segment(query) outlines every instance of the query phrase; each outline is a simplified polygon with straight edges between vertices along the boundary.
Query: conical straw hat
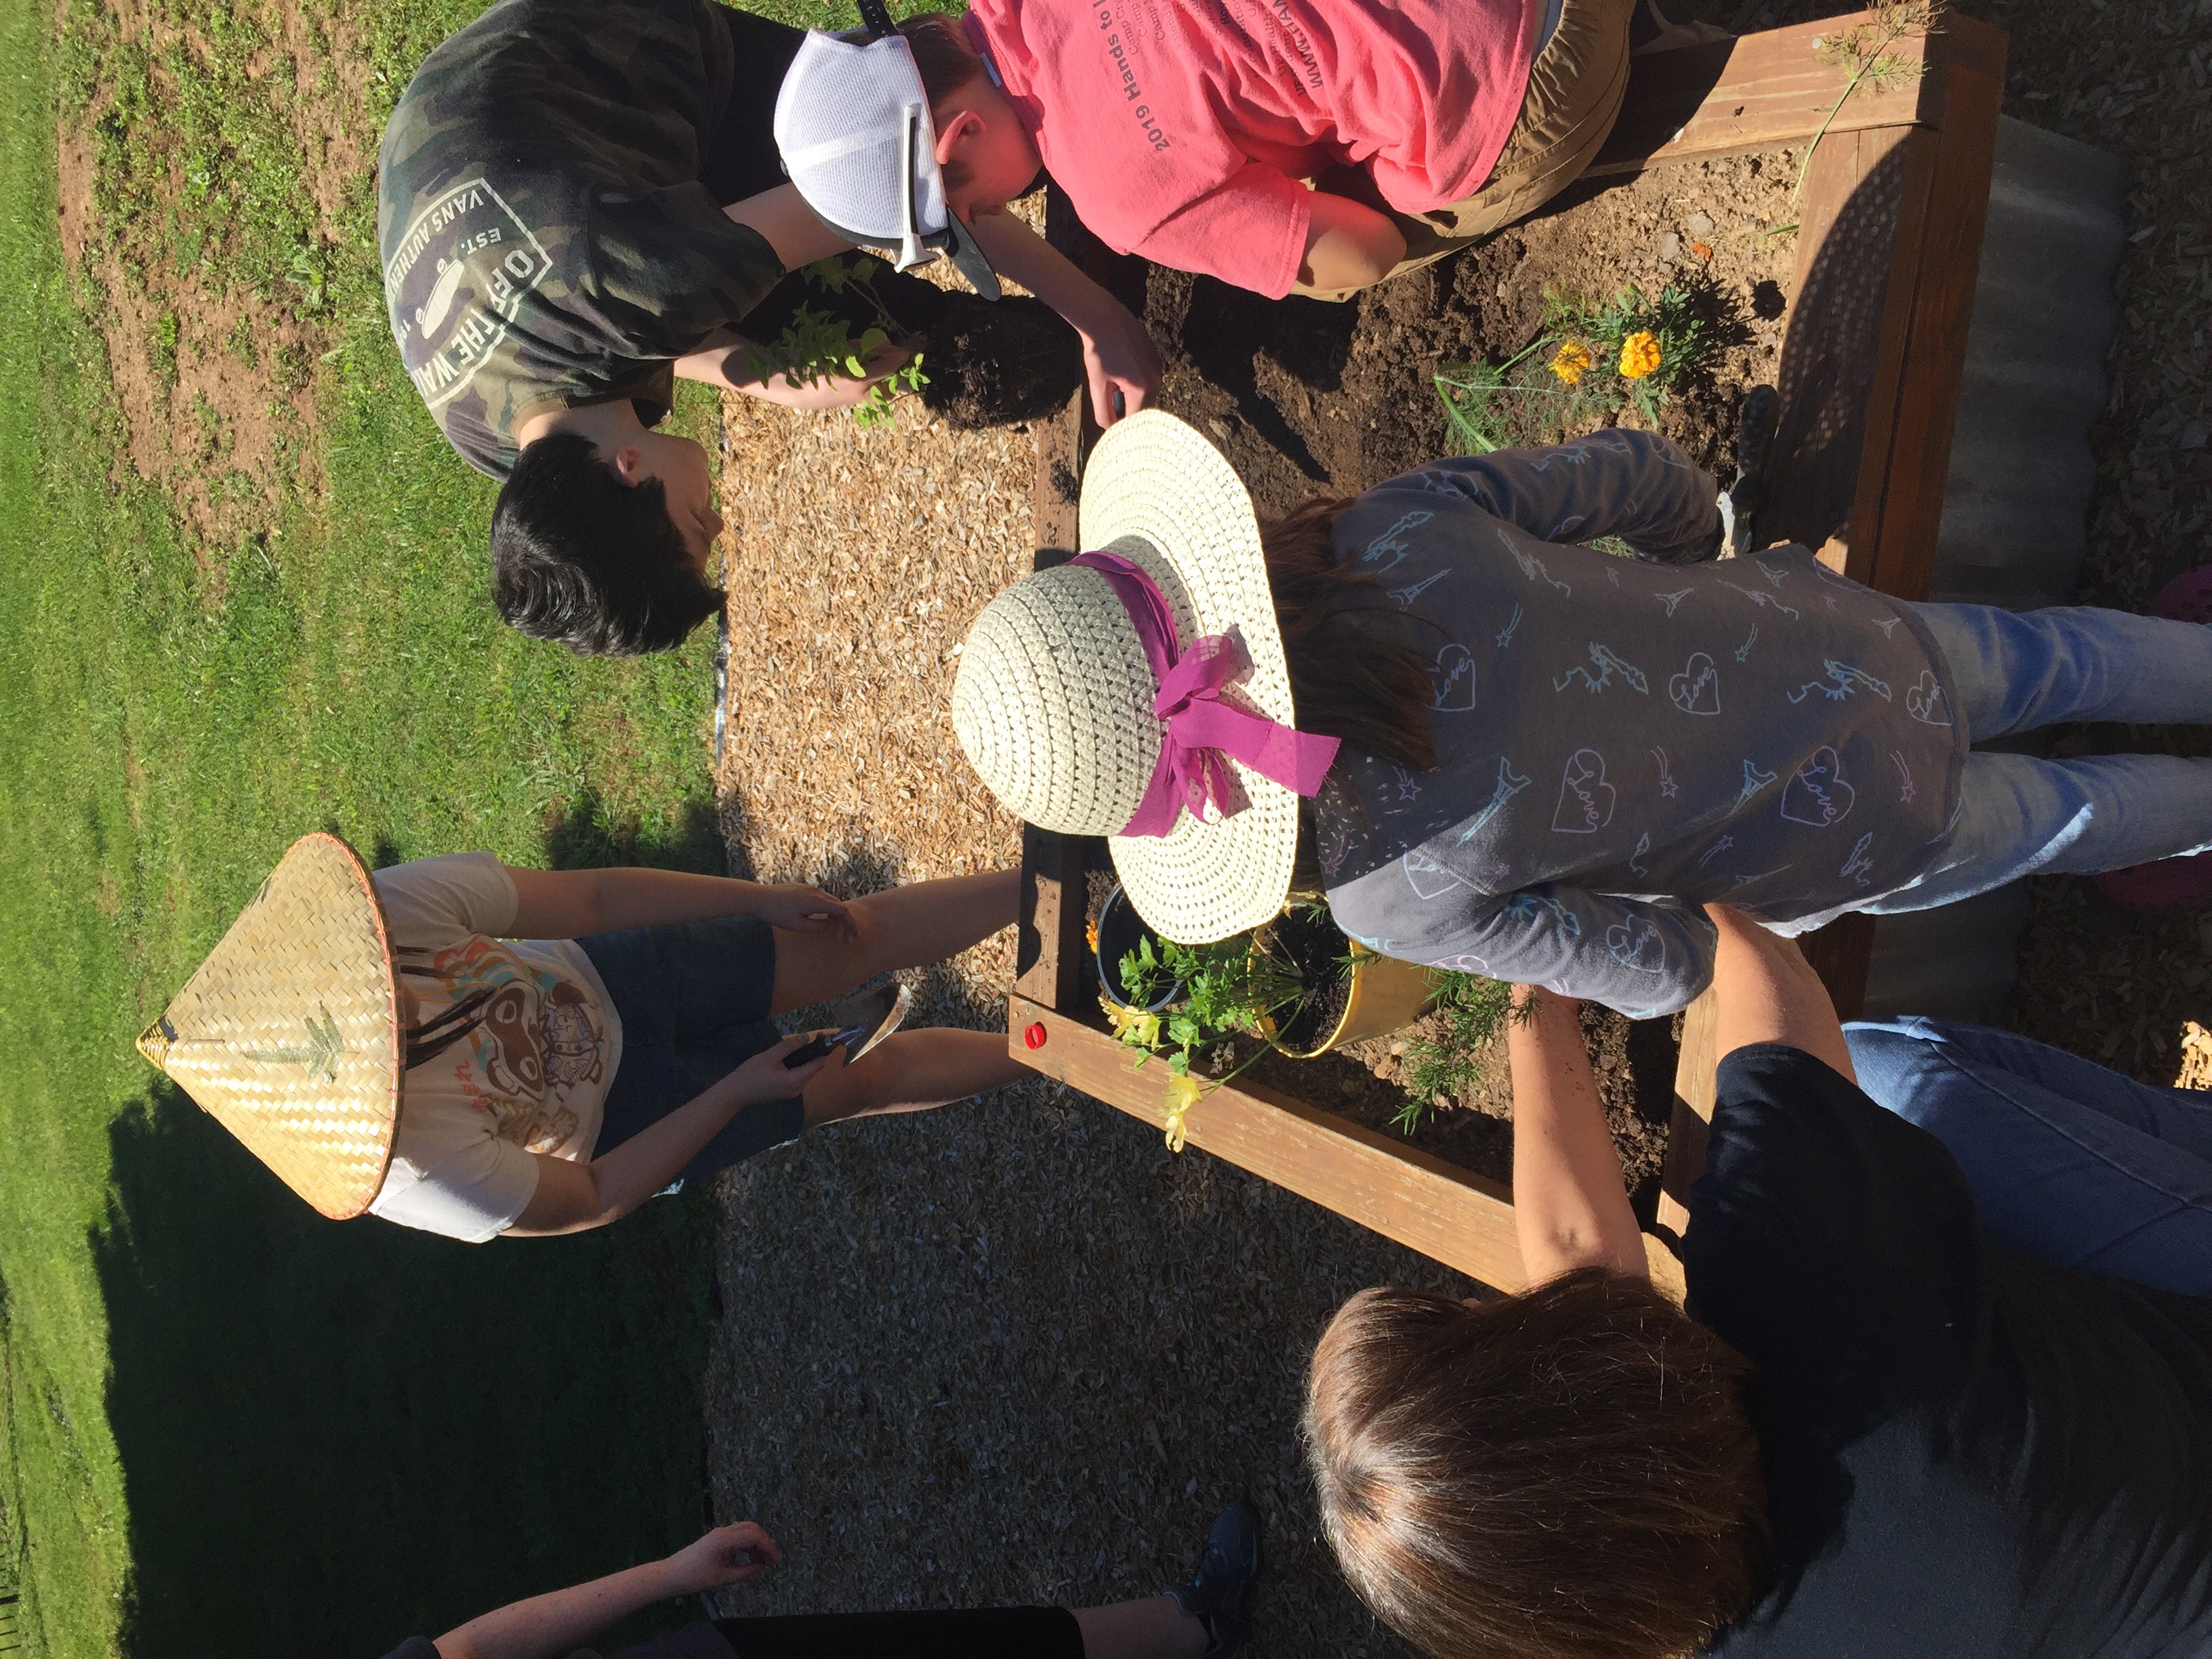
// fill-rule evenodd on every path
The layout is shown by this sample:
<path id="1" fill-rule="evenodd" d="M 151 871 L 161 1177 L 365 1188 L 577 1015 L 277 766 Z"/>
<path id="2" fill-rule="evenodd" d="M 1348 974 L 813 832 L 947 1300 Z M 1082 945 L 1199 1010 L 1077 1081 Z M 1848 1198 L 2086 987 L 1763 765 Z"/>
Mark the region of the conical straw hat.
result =
<path id="1" fill-rule="evenodd" d="M 996 596 L 980 615 L 964 643 L 951 702 L 955 732 L 970 763 L 1006 808 L 1033 824 L 1065 834 L 1107 836 L 1116 871 L 1139 915 L 1165 939 L 1210 943 L 1256 926 L 1278 915 L 1291 883 L 1298 831 L 1298 796 L 1233 758 L 1229 763 L 1249 805 L 1212 823 L 1181 812 L 1165 837 L 1121 836 L 1142 798 L 1159 754 L 1165 724 L 1152 711 L 1158 681 L 1122 603 L 1098 571 L 1064 566 L 1035 574 Z M 1182 649 L 1201 635 L 1232 634 L 1242 639 L 1252 671 L 1234 690 L 1241 705 L 1287 726 L 1295 723 L 1291 688 L 1261 537 L 1249 495 L 1231 465 L 1201 434 L 1172 416 L 1149 409 L 1119 421 L 1102 436 L 1086 464 L 1079 517 L 1083 547 L 1115 552 L 1143 568 L 1168 602 Z"/>
<path id="2" fill-rule="evenodd" d="M 326 1216 L 345 1219 L 365 1211 L 383 1184 L 397 1121 L 404 1046 L 386 927 L 368 870 L 352 848 L 336 836 L 317 833 L 296 842 L 161 1017 L 139 1037 L 137 1047 L 305 1200 Z"/>

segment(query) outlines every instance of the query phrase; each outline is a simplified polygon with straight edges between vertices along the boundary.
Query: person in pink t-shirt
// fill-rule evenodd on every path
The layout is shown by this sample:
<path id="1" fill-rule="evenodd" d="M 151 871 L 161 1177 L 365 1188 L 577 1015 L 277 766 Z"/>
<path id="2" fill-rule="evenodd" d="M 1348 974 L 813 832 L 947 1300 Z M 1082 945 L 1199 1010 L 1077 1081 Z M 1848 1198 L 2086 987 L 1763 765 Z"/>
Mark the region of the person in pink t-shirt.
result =
<path id="1" fill-rule="evenodd" d="M 1047 167 L 1089 228 L 1114 248 L 1277 297 L 1293 293 L 1338 296 L 1434 259 L 1532 210 L 1580 173 L 1610 131 L 1626 87 L 1632 0 L 975 0 L 963 25 L 934 14 L 902 24 L 928 92 L 947 204 L 965 220 L 995 212 Z"/>

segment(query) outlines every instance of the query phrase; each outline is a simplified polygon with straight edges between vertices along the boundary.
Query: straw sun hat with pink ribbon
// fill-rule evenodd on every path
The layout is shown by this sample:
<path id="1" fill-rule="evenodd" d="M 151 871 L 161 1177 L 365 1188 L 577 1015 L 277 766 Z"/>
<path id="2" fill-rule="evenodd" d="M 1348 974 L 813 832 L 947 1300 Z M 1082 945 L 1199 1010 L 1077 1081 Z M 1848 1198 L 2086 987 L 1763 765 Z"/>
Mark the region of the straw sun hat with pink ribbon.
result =
<path id="1" fill-rule="evenodd" d="M 1124 889 L 1146 923 L 1165 939 L 1192 944 L 1218 940 L 1273 919 L 1290 887 L 1298 830 L 1298 799 L 1316 793 L 1339 746 L 1335 738 L 1299 732 L 1258 527 L 1248 493 L 1226 459 L 1188 425 L 1152 410 L 1118 421 L 1099 441 L 1086 465 L 1079 518 L 1083 555 L 1005 590 L 985 608 L 966 638 L 951 698 L 954 727 L 967 757 L 1003 805 L 1029 822 L 1059 833 L 1106 836 Z"/>

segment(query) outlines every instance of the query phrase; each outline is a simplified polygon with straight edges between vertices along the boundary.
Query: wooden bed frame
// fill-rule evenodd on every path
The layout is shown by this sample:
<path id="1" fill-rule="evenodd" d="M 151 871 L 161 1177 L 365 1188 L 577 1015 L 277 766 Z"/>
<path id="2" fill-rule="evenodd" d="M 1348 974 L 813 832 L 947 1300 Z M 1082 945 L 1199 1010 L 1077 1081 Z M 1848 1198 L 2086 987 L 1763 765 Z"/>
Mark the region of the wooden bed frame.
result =
<path id="1" fill-rule="evenodd" d="M 1923 73 L 1845 92 L 1847 76 L 1816 60 L 1816 40 L 1862 20 L 1847 16 L 1636 58 L 1621 118 L 1590 173 L 1620 175 L 1665 162 L 1803 143 L 1819 134 L 1800 202 L 1795 295 L 1780 365 L 1781 427 L 1760 537 L 1802 542 L 1851 578 L 1905 599 L 1924 598 L 1934 558 L 1989 194 L 2002 82 L 2006 36 L 1985 24 L 1948 14 L 1925 39 L 1899 42 L 1890 55 L 1922 59 Z M 1212 1091 L 1188 1117 L 1188 1142 L 1497 1288 L 1524 1286 L 1506 1187 L 1265 1086 L 1243 1080 Z M 1017 975 L 1008 1000 L 1011 1052 L 1029 1065 L 1155 1126 L 1164 1127 L 1160 1068 L 1140 1073 L 1082 992 L 1087 874 L 1097 844 L 1027 828 Z M 1716 1057 L 1711 994 L 1686 1014 L 1656 1233 L 1645 1237 L 1656 1281 L 1680 1291 L 1674 1249 L 1687 1216 L 1682 1201 L 1702 1166 Z M 1081 463 L 1097 431 L 1080 400 L 1040 431 L 1034 522 L 1042 550 L 1073 549 Z M 1871 919 L 1855 915 L 1807 939 L 1807 951 L 1846 1018 L 1861 1006 L 1871 949 Z M 1094 267 L 1104 262 L 1057 201 L 1047 222 L 1051 240 Z"/>

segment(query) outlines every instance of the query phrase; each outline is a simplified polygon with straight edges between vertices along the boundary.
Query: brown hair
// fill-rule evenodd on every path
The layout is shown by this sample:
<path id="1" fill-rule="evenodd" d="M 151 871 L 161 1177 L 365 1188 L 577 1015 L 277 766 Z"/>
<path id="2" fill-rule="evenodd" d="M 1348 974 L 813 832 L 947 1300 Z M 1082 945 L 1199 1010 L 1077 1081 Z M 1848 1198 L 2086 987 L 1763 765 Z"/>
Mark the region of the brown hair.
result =
<path id="1" fill-rule="evenodd" d="M 1339 1310 L 1317 1346 L 1310 1369 L 1304 1428 L 1325 1530 L 1346 1577 L 1380 1618 L 1436 1659 L 1670 1659 L 1701 1650 L 1757 1593 L 1767 1538 L 1758 1440 L 1740 1400 L 1749 1364 L 1644 1282 L 1586 1267 L 1518 1296 L 1473 1305 L 1436 1293 L 1382 1288 L 1360 1292 Z"/>
<path id="2" fill-rule="evenodd" d="M 1335 518 L 1351 502 L 1340 498 L 1316 500 L 1262 527 L 1262 544 L 1300 729 L 1340 738 L 1352 748 L 1419 770 L 1432 769 L 1436 763 L 1430 712 L 1435 696 L 1426 659 L 1410 645 L 1378 637 L 1359 620 L 1364 611 L 1401 616 L 1380 602 L 1379 586 L 1372 576 L 1352 570 L 1340 561 L 1333 538 Z"/>
<path id="3" fill-rule="evenodd" d="M 981 58 L 968 40 L 962 25 L 946 13 L 930 12 L 915 15 L 896 24 L 897 32 L 907 40 L 933 112 L 984 71 Z M 943 186 L 948 196 L 965 191 L 972 179 L 972 171 L 965 161 L 955 160 L 939 169 Z"/>

